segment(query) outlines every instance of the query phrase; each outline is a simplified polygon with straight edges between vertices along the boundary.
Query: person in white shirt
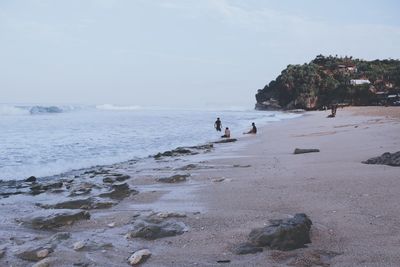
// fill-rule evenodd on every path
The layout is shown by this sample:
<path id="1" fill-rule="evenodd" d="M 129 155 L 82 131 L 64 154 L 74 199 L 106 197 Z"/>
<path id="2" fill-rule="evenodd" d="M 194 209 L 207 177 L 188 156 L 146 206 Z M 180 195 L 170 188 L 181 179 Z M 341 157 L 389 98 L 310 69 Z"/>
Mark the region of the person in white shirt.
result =
<path id="1" fill-rule="evenodd" d="M 230 131 L 228 127 L 226 127 L 225 130 L 225 134 L 220 137 L 224 138 L 230 138 Z"/>

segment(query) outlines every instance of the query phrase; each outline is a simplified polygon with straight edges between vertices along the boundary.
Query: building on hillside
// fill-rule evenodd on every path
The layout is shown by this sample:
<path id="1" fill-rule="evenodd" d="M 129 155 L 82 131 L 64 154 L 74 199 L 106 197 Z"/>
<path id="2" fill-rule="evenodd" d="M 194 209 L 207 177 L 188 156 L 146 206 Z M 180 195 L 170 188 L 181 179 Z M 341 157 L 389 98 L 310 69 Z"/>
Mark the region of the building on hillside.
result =
<path id="1" fill-rule="evenodd" d="M 351 85 L 357 85 L 370 84 L 371 82 L 367 79 L 351 79 L 350 82 Z"/>

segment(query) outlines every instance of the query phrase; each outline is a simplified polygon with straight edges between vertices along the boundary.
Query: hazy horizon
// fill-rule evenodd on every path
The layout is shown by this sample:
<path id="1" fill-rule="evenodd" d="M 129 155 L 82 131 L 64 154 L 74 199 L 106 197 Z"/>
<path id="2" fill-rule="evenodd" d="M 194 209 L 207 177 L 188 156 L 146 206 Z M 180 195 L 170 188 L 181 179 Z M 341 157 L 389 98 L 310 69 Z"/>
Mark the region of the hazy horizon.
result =
<path id="1" fill-rule="evenodd" d="M 0 81 L 0 103 L 97 104 L 179 107 L 254 106 L 256 89 L 262 88 L 273 79 L 289 64 L 301 64 L 311 61 L 317 54 L 347 56 L 369 60 L 389 58 L 400 59 L 400 21 L 398 14 L 400 3 L 394 0 L 380 1 L 362 1 L 358 0 L 326 2 L 309 0 L 297 1 L 215 0 L 138 0 L 134 1 L 120 0 L 57 1 L 45 0 L 2 0 L 0 4 L 0 70 L 2 74 Z"/>

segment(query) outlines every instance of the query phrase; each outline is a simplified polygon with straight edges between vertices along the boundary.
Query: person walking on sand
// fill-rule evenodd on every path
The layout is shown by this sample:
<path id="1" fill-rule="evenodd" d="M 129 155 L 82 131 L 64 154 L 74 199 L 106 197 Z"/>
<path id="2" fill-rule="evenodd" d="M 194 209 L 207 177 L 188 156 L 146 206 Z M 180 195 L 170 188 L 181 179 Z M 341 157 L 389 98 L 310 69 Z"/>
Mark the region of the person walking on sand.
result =
<path id="1" fill-rule="evenodd" d="M 226 127 L 225 130 L 225 134 L 220 137 L 222 138 L 230 138 L 230 131 L 228 127 Z"/>
<path id="2" fill-rule="evenodd" d="M 217 118 L 217 119 L 214 124 L 214 126 L 216 130 L 217 131 L 221 132 L 222 123 L 220 119 L 221 118 Z"/>
<path id="3" fill-rule="evenodd" d="M 257 133 L 257 129 L 254 122 L 252 124 L 252 129 L 248 132 L 242 133 L 245 134 L 256 134 Z"/>

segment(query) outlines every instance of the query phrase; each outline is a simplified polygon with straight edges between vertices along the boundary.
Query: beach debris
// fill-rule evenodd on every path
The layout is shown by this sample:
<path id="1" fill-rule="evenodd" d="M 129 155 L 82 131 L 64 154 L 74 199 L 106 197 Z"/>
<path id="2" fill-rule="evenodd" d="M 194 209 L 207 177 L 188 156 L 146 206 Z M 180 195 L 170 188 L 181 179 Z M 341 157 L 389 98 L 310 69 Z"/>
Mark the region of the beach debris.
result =
<path id="1" fill-rule="evenodd" d="M 78 241 L 73 244 L 73 249 L 76 251 L 80 250 L 85 247 L 85 242 L 81 241 Z"/>
<path id="2" fill-rule="evenodd" d="M 244 165 L 236 164 L 231 167 L 238 168 L 248 168 L 252 166 L 250 165 Z"/>
<path id="3" fill-rule="evenodd" d="M 61 202 L 54 204 L 45 204 L 37 203 L 36 205 L 42 208 L 49 209 L 83 209 L 87 210 L 92 209 L 100 209 L 109 208 L 118 203 L 114 201 L 105 201 L 101 199 L 93 197 L 88 197 L 90 198 L 78 199 L 74 199 Z"/>
<path id="4" fill-rule="evenodd" d="M 228 259 L 224 259 L 222 260 L 217 260 L 217 263 L 229 263 L 232 261 Z"/>
<path id="5" fill-rule="evenodd" d="M 293 153 L 296 154 L 312 153 L 316 152 L 320 152 L 320 150 L 318 149 L 304 149 L 296 148 Z"/>
<path id="6" fill-rule="evenodd" d="M 128 260 L 129 264 L 133 266 L 136 265 L 140 264 L 146 261 L 152 254 L 150 250 L 148 249 L 142 249 L 135 252 L 130 256 Z"/>
<path id="7" fill-rule="evenodd" d="M 263 250 L 263 248 L 261 247 L 256 246 L 248 242 L 244 242 L 246 243 L 241 243 L 234 247 L 232 252 L 238 255 L 249 254 L 253 254 L 264 251 Z"/>
<path id="8" fill-rule="evenodd" d="M 236 142 L 238 140 L 234 138 L 226 138 L 228 139 L 224 139 L 212 142 L 215 144 L 219 144 L 226 143 Z"/>
<path id="9" fill-rule="evenodd" d="M 103 197 L 108 197 L 114 199 L 121 200 L 133 194 L 138 194 L 139 192 L 133 189 L 130 189 L 129 185 L 126 183 L 120 183 L 118 184 L 113 184 L 111 187 L 111 191 L 107 192 L 108 193 L 103 193 L 98 196 Z"/>
<path id="10" fill-rule="evenodd" d="M 43 259 L 31 266 L 34 267 L 50 267 L 51 260 L 50 258 L 47 258 Z"/>
<path id="11" fill-rule="evenodd" d="M 17 222 L 20 222 L 35 229 L 51 229 L 67 225 L 72 225 L 75 221 L 84 220 L 90 220 L 90 214 L 88 211 L 76 210 L 70 210 L 66 209 L 64 210 L 44 210 L 36 212 L 31 215 L 21 219 L 18 219 Z"/>
<path id="12" fill-rule="evenodd" d="M 53 250 L 54 249 L 48 248 L 40 247 L 35 249 L 29 248 L 26 250 L 15 255 L 19 258 L 29 261 L 38 261 L 48 256 Z"/>
<path id="13" fill-rule="evenodd" d="M 185 179 L 191 175 L 189 174 L 178 174 L 168 177 L 158 178 L 157 180 L 158 182 L 167 183 L 174 183 L 183 182 L 187 180 Z"/>
<path id="14" fill-rule="evenodd" d="M 362 163 L 367 164 L 377 164 L 393 166 L 400 166 L 400 151 L 394 153 L 386 152 L 384 153 L 380 156 L 368 159 L 368 160 L 362 162 Z"/>
<path id="15" fill-rule="evenodd" d="M 187 227 L 183 222 L 179 222 L 171 220 L 167 221 L 160 221 L 149 219 L 144 220 L 139 220 L 135 221 L 133 225 L 132 230 L 128 232 L 127 237 L 132 238 L 138 237 L 143 238 L 148 240 L 152 240 L 165 237 L 180 235 L 187 231 Z"/>
<path id="16" fill-rule="evenodd" d="M 304 247 L 305 244 L 311 243 L 310 236 L 310 231 L 312 223 L 306 214 L 302 213 L 297 213 L 299 214 L 295 214 L 293 218 L 274 220 L 270 221 L 271 225 L 261 228 L 257 228 L 252 230 L 249 235 L 249 239 L 250 243 L 256 246 L 261 247 L 268 247 L 272 249 L 285 250 L 290 250 Z"/>

